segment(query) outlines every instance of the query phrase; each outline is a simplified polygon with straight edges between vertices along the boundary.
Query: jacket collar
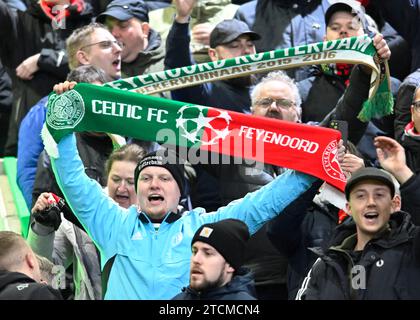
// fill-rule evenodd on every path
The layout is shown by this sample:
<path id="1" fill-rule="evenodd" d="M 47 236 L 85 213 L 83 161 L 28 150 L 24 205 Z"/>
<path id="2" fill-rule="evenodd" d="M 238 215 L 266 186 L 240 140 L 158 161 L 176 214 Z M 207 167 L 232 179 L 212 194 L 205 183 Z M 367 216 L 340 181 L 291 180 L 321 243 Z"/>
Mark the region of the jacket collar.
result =
<path id="1" fill-rule="evenodd" d="M 166 215 L 162 222 L 164 221 L 168 223 L 172 223 L 176 221 L 181 218 L 182 214 L 178 212 L 177 213 L 171 212 Z M 149 218 L 144 212 L 140 212 L 139 214 L 139 218 L 143 223 L 147 224 L 151 222 Z"/>

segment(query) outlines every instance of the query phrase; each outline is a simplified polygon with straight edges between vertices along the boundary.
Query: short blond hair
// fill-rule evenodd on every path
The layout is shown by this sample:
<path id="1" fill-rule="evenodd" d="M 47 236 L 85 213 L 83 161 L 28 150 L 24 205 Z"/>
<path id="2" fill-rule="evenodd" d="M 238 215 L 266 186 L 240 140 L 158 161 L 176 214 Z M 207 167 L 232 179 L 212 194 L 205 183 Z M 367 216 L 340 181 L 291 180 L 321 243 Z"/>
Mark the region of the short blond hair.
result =
<path id="1" fill-rule="evenodd" d="M 22 264 L 28 251 L 32 251 L 22 236 L 14 232 L 10 231 L 0 231 L 0 270 L 6 270 L 13 271 Z"/>
<path id="2" fill-rule="evenodd" d="M 108 29 L 102 24 L 94 22 L 87 25 L 79 28 L 73 31 L 66 41 L 66 47 L 68 58 L 68 62 L 70 70 L 77 68 L 80 64 L 77 58 L 77 52 L 83 47 L 89 44 L 91 39 L 92 34 L 94 33 L 96 29 L 104 29 L 108 31 Z"/>

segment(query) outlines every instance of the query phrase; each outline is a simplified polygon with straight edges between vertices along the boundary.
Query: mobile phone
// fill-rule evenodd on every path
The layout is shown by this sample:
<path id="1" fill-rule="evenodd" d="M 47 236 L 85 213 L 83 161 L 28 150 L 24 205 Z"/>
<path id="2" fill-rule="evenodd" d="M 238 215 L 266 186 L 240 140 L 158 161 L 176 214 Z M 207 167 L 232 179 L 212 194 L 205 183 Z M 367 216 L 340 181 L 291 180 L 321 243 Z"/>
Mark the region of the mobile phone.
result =
<path id="1" fill-rule="evenodd" d="M 329 127 L 333 129 L 337 130 L 341 132 L 341 138 L 343 141 L 345 147 L 347 147 L 348 131 L 348 122 L 343 120 L 331 120 Z"/>

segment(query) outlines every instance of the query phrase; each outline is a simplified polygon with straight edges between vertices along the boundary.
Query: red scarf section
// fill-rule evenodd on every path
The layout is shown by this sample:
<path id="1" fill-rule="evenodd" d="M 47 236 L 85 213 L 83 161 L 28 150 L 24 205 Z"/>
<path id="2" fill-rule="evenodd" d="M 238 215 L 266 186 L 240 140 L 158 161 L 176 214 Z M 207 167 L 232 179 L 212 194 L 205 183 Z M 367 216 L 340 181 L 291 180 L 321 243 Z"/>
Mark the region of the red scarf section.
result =
<path id="1" fill-rule="evenodd" d="M 369 4 L 370 0 L 356 0 L 359 2 L 365 7 L 367 7 Z"/>
<path id="2" fill-rule="evenodd" d="M 293 169 L 313 175 L 320 178 L 339 189 L 344 190 L 346 179 L 337 160 L 337 142 L 341 137 L 340 132 L 332 129 L 303 124 L 299 124 L 262 117 L 252 116 L 234 112 L 228 112 L 231 118 L 227 131 L 226 124 L 226 117 L 220 117 L 220 110 L 210 108 L 206 117 L 214 119 L 206 129 L 201 139 L 202 143 L 200 149 L 207 150 L 245 159 L 251 159 L 261 162 Z M 217 132 L 216 138 L 213 132 Z M 224 139 L 219 139 L 222 135 Z"/>
<path id="3" fill-rule="evenodd" d="M 70 4 L 64 9 L 66 10 L 56 10 L 58 9 L 53 7 L 60 6 L 55 3 L 45 2 L 44 0 L 40 0 L 40 5 L 44 13 L 52 20 L 59 22 L 63 19 L 70 16 L 73 13 L 81 13 L 84 9 L 85 5 L 84 0 L 70 0 Z"/>
<path id="4" fill-rule="evenodd" d="M 412 137 L 416 139 L 420 139 L 420 135 L 417 131 L 414 125 L 414 123 L 412 120 L 411 122 L 407 124 L 404 130 L 405 134 L 406 135 Z"/>

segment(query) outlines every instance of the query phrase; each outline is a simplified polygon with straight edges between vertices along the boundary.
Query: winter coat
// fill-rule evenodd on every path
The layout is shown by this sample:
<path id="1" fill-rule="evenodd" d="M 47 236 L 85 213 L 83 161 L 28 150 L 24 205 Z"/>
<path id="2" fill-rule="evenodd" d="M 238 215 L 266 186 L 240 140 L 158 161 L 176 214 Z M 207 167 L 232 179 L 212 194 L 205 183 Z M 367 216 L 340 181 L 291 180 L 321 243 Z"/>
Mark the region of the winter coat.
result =
<path id="1" fill-rule="evenodd" d="M 40 100 L 37 104 L 32 107 L 28 113 L 23 119 L 19 128 L 18 143 L 17 172 L 17 183 L 23 195 L 28 208 L 31 208 L 32 204 L 32 193 L 36 175 L 38 159 L 44 147 L 41 137 L 41 133 L 42 127 L 45 121 L 48 95 Z"/>
<path id="2" fill-rule="evenodd" d="M 262 38 L 255 42 L 256 46 L 257 52 L 262 52 L 310 44 L 323 41 L 326 28 L 324 15 L 330 4 L 328 0 L 255 0 L 246 3 L 240 6 L 234 17 L 245 22 L 251 30 L 260 34 Z M 297 81 L 303 80 L 309 76 L 309 67 L 286 70 L 289 75 Z"/>
<path id="3" fill-rule="evenodd" d="M 36 281 L 24 274 L 19 272 L 11 272 L 3 270 L 0 270 L 0 300 L 61 300 L 63 299 L 59 291 L 54 289 L 49 286 L 44 284 L 38 283 Z"/>
<path id="4" fill-rule="evenodd" d="M 113 150 L 111 139 L 107 136 L 98 137 L 89 135 L 85 133 L 77 133 L 77 147 L 83 162 L 83 167 L 87 175 L 92 179 L 99 182 L 102 187 L 106 186 L 106 182 L 105 163 L 109 156 Z M 62 198 L 63 198 L 63 194 L 56 180 L 50 161 L 50 159 L 45 151 L 43 151 L 38 160 L 36 174 L 32 196 L 31 209 L 42 192 L 52 192 Z M 83 230 L 85 229 L 74 215 L 65 213 L 65 218 Z"/>
<path id="5" fill-rule="evenodd" d="M 17 150 L 17 135 L 20 122 L 32 106 L 36 104 L 40 99 L 50 93 L 54 85 L 64 80 L 69 72 L 68 63 L 65 47 L 65 42 L 73 30 L 91 22 L 92 16 L 91 6 L 87 2 L 83 12 L 69 16 L 65 21 L 65 28 L 56 28 L 52 26 L 51 20 L 42 10 L 37 0 L 31 0 L 26 11 L 19 11 L 15 12 L 8 8 L 4 2 L 0 0 L 0 37 L 2 41 L 0 48 L 0 59 L 11 77 L 14 100 L 12 115 L 13 120 L 9 128 L 8 141 L 6 145 L 6 151 L 8 155 L 16 156 Z M 40 52 L 38 63 L 39 69 L 30 80 L 22 80 L 16 77 L 15 68 L 26 59 Z"/>
<path id="6" fill-rule="evenodd" d="M 62 138 L 58 145 L 59 158 L 53 160 L 53 166 L 59 183 L 69 204 L 79 219 L 86 228 L 101 251 L 102 267 L 110 259 L 114 259 L 110 274 L 105 299 L 170 299 L 180 292 L 181 288 L 188 285 L 191 253 L 191 240 L 198 228 L 205 223 L 215 222 L 228 218 L 239 218 L 247 224 L 251 234 L 255 233 L 262 224 L 276 216 L 292 201 L 310 186 L 314 178 L 294 171 L 288 171 L 261 189 L 212 213 L 206 213 L 204 209 L 198 208 L 179 214 L 168 212 L 157 231 L 146 214 L 138 211 L 137 207 L 132 206 L 128 209 L 122 208 L 104 194 L 100 185 L 87 177 L 77 153 L 74 133 Z"/>
<path id="7" fill-rule="evenodd" d="M 143 52 L 139 52 L 135 60 L 129 63 L 122 62 L 122 66 L 121 64 L 123 78 L 130 77 L 162 71 L 164 70 L 164 64 L 165 48 L 164 44 L 161 39 L 160 35 L 154 30 L 150 29 L 148 40 L 149 42 L 147 47 Z"/>
<path id="8" fill-rule="evenodd" d="M 319 258 L 310 271 L 298 293 L 297 298 L 312 300 L 329 300 L 333 299 L 340 300 L 397 300 L 420 299 L 420 255 L 419 251 L 420 239 L 420 227 L 416 227 L 411 221 L 410 215 L 401 211 L 392 214 L 389 223 L 389 227 L 376 237 L 368 242 L 358 258 L 353 250 L 357 242 L 356 227 L 354 223 L 337 229 L 339 233 L 332 239 L 332 246 L 327 250 L 316 250 Z"/>
<path id="9" fill-rule="evenodd" d="M 58 230 L 54 232 L 51 227 L 43 226 L 34 221 L 29 231 L 27 240 L 33 251 L 39 255 L 44 256 L 57 265 L 62 265 L 66 270 L 72 263 L 73 267 L 73 278 L 75 285 L 75 291 L 74 300 L 99 300 L 102 298 L 101 283 L 101 274 L 99 257 L 95 246 L 88 234 L 67 220 L 63 218 Z M 44 231 L 37 233 L 37 228 Z"/>
<path id="10" fill-rule="evenodd" d="M 182 289 L 182 292 L 175 296 L 172 300 L 256 300 L 255 295 L 255 290 L 252 273 L 249 270 L 242 268 L 234 276 L 229 283 L 222 287 L 213 288 L 209 290 L 201 292 L 198 292 L 189 286 Z"/>
<path id="11" fill-rule="evenodd" d="M 191 13 L 190 24 L 190 31 L 196 24 L 207 23 L 214 27 L 218 23 L 225 19 L 232 19 L 236 11 L 239 6 L 231 3 L 231 0 L 213 0 L 209 1 L 197 2 Z M 160 34 L 162 38 L 162 41 L 166 41 L 170 29 L 173 22 L 174 16 L 176 13 L 176 7 L 174 2 L 167 7 L 151 11 L 149 11 L 149 25 Z M 209 62 L 210 58 L 208 55 L 208 46 L 198 42 L 196 42 L 191 39 L 190 47 L 194 57 L 194 60 L 198 63 Z"/>
<path id="12" fill-rule="evenodd" d="M 408 42 L 411 47 L 412 56 L 411 71 L 413 71 L 420 68 L 420 56 L 419 52 L 420 44 L 420 34 L 418 31 L 418 26 L 420 22 L 420 0 L 372 0 L 371 2 L 378 5 L 384 17 L 397 32 Z"/>

